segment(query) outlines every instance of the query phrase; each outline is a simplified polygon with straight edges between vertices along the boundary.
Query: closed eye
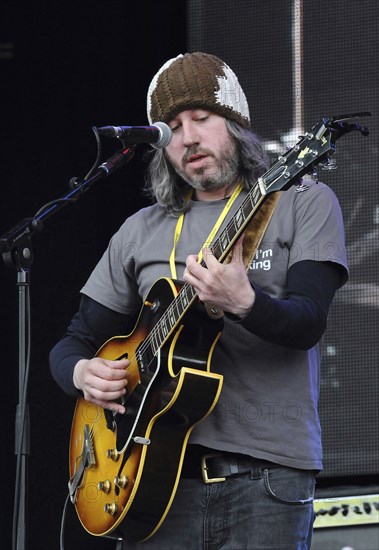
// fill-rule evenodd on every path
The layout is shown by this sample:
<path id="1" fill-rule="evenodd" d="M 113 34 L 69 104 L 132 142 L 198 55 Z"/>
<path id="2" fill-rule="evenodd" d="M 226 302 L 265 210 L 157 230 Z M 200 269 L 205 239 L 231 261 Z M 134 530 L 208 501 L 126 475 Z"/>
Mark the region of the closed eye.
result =
<path id="1" fill-rule="evenodd" d="M 172 132 L 176 132 L 179 128 L 181 126 L 177 125 L 173 125 L 175 126 L 170 126 L 170 128 Z"/>

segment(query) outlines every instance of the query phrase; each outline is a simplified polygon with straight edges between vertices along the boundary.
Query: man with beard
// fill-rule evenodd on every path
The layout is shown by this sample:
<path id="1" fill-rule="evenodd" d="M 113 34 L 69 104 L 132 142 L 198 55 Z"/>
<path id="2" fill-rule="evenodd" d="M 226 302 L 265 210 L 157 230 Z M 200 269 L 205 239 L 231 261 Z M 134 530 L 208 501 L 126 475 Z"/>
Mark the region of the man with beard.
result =
<path id="1" fill-rule="evenodd" d="M 210 243 L 227 223 L 237 223 L 239 208 L 267 166 L 265 152 L 251 128 L 247 100 L 234 72 L 214 55 L 199 52 L 183 54 L 165 63 L 152 80 L 148 93 L 147 108 L 149 123 L 166 122 L 172 130 L 172 138 L 165 150 L 156 149 L 148 167 L 148 189 L 156 202 L 127 219 L 116 234 L 82 290 L 81 306 L 64 336 L 51 352 L 51 367 L 54 378 L 66 392 L 123 416 L 129 405 L 123 401 L 130 380 L 129 359 L 110 360 L 94 356 L 101 345 L 112 336 L 129 332 L 127 326 L 145 302 L 151 286 L 160 276 L 183 280 L 194 289 L 199 300 L 215 311 L 224 311 L 224 329 L 212 353 L 211 371 L 223 376 L 223 387 L 214 409 L 191 432 L 176 495 L 163 523 L 152 537 L 142 543 L 142 548 L 231 549 L 308 549 L 311 541 L 315 476 L 322 467 L 321 439 L 317 405 L 319 391 L 320 341 L 326 327 L 328 310 L 336 290 L 347 281 L 347 268 L 342 217 L 337 198 L 327 186 L 310 182 L 282 193 L 264 230 L 263 238 L 247 264 L 243 236 L 237 240 L 229 262 L 219 262 Z M 137 547 L 126 537 L 125 549 Z"/>

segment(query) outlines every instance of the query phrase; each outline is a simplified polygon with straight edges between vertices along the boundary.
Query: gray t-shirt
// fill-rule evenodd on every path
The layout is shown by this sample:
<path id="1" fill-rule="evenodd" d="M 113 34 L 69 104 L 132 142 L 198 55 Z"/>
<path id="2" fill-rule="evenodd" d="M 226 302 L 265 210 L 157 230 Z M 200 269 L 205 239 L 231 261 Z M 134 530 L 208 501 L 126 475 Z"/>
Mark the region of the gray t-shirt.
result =
<path id="1" fill-rule="evenodd" d="M 266 342 L 229 318 L 225 318 L 225 327 L 213 354 L 211 370 L 224 376 L 223 390 L 214 411 L 194 428 L 189 441 L 222 450 L 241 453 L 293 467 L 312 469 L 322 469 L 321 432 L 317 410 L 320 380 L 320 343 L 309 350 L 299 350 Z M 284 294 L 289 266 L 301 260 L 331 261 L 347 267 L 341 210 L 334 194 L 325 184 L 307 181 L 308 189 L 300 193 L 293 187 L 283 192 L 263 239 L 248 270 L 249 280 L 273 297 L 281 298 Z M 124 314 L 135 314 L 152 285 L 159 277 L 171 277 L 169 262 L 177 219 L 168 216 L 160 206 L 153 205 L 138 212 L 129 218 L 112 238 L 106 251 L 83 288 L 82 292 L 107 307 Z M 192 201 L 185 218 L 182 232 L 176 248 L 176 266 L 178 279 L 182 277 L 187 256 L 199 252 L 225 205 L 225 200 L 215 201 Z M 245 196 L 243 191 L 233 206 L 226 220 L 231 217 Z"/>

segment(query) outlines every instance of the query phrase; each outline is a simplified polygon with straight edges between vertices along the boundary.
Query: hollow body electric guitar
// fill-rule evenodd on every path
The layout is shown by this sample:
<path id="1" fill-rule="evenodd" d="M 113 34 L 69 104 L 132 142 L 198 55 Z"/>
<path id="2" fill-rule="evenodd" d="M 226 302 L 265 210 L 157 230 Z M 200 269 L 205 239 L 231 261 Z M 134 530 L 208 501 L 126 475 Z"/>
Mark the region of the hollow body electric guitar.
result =
<path id="1" fill-rule="evenodd" d="M 69 464 L 70 470 L 69 493 L 83 527 L 90 533 L 98 536 L 105 535 L 132 541 L 139 541 L 149 538 L 157 531 L 167 515 L 177 488 L 187 442 L 193 427 L 210 413 L 216 404 L 222 388 L 222 376 L 211 372 L 212 353 L 222 330 L 222 314 L 201 305 L 192 287 L 163 277 L 155 283 L 146 298 L 135 327 L 130 335 L 112 338 L 103 345 L 97 355 L 110 361 L 128 357 L 130 378 L 124 402 L 127 412 L 123 415 L 115 414 L 81 399 L 77 402 L 71 431 Z M 324 119 L 303 136 L 294 147 L 285 153 L 254 185 L 233 217 L 212 244 L 211 249 L 218 261 L 224 262 L 232 248 L 267 197 L 274 192 L 287 189 L 318 164 L 328 162 L 330 154 L 334 152 L 336 139 L 356 128 L 366 135 L 368 131 L 354 121 L 359 115 Z"/>

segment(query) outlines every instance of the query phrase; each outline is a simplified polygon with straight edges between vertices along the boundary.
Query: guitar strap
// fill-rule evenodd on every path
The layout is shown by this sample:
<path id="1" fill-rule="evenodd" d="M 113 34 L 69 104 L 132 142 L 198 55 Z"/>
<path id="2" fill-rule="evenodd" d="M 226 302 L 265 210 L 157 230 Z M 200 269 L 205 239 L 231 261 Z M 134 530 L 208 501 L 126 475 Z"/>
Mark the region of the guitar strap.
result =
<path id="1" fill-rule="evenodd" d="M 277 203 L 282 192 L 276 192 L 269 195 L 263 204 L 249 223 L 244 233 L 243 248 L 243 260 L 247 270 L 254 256 L 274 212 Z M 203 248 L 211 243 L 234 202 L 244 186 L 240 183 L 232 194 L 203 245 L 198 255 L 198 262 L 201 261 L 203 254 Z M 173 248 L 170 257 L 170 265 L 171 275 L 173 279 L 177 279 L 175 260 L 176 246 L 179 240 L 183 225 L 185 214 L 181 214 L 175 227 Z M 232 256 L 231 251 L 223 263 L 230 263 Z"/>
<path id="2" fill-rule="evenodd" d="M 281 195 L 282 191 L 277 191 L 269 195 L 245 229 L 243 243 L 243 260 L 247 271 L 261 242 L 265 232 L 274 212 L 276 206 Z M 230 263 L 232 256 L 232 250 L 227 257 L 224 263 Z"/>

